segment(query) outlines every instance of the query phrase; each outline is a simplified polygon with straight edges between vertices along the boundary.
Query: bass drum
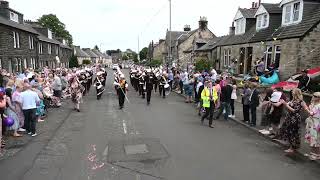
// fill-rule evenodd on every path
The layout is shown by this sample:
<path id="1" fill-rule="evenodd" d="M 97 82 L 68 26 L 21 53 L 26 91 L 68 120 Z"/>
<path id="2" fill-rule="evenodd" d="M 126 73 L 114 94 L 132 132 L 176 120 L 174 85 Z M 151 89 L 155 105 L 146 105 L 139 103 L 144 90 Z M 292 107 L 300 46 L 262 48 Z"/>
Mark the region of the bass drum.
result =
<path id="1" fill-rule="evenodd" d="M 171 91 L 171 88 L 169 84 L 166 84 L 164 85 L 165 93 L 166 96 L 170 95 Z"/>

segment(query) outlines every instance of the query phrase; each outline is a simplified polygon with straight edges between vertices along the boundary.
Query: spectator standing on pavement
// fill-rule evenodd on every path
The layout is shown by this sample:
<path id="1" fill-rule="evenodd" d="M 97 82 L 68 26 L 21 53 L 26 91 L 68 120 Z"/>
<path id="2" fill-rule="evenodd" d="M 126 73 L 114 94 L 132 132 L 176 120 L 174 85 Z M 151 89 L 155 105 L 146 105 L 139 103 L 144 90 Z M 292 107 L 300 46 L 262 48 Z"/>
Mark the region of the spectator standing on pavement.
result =
<path id="1" fill-rule="evenodd" d="M 37 136 L 36 129 L 36 112 L 37 104 L 41 103 L 40 102 L 40 99 L 37 93 L 33 91 L 32 92 L 31 85 L 27 83 L 25 83 L 25 91 L 21 93 L 21 95 L 22 107 L 25 118 L 25 125 L 27 133 L 33 137 Z"/>
<path id="2" fill-rule="evenodd" d="M 281 118 L 283 114 L 284 105 L 280 102 L 281 100 L 286 101 L 287 101 L 287 99 L 283 92 L 282 88 L 276 88 L 273 93 L 271 97 L 271 101 L 273 105 L 273 110 L 271 114 L 271 118 L 272 117 L 270 121 L 272 129 L 271 127 L 271 131 L 270 136 L 272 138 L 276 138 L 278 135 L 279 131 L 279 127 L 281 120 Z M 275 97 L 276 101 L 273 100 L 275 96 L 280 96 L 280 98 L 276 98 Z M 280 93 L 280 95 L 277 95 L 277 93 Z"/>
<path id="3" fill-rule="evenodd" d="M 242 96 L 243 112 L 244 120 L 242 121 L 247 122 L 249 123 L 250 121 L 250 99 L 251 91 L 250 87 L 248 83 L 247 82 L 244 86 L 244 88 Z"/>
<path id="4" fill-rule="evenodd" d="M 288 141 L 290 145 L 289 149 L 285 150 L 286 153 L 294 153 L 300 146 L 300 135 L 301 115 L 302 109 L 304 109 L 309 112 L 308 108 L 306 104 L 303 100 L 303 98 L 301 90 L 297 88 L 295 88 L 292 92 L 293 99 L 288 103 L 286 101 L 282 100 L 281 101 L 282 104 L 286 107 L 288 111 L 285 118 L 284 122 L 280 130 L 280 134 L 279 135 L 281 139 L 286 140 Z"/>
<path id="5" fill-rule="evenodd" d="M 211 79 L 214 84 L 217 79 L 217 73 L 215 69 L 213 69 L 212 68 L 211 72 L 210 76 L 211 74 Z"/>
<path id="6" fill-rule="evenodd" d="M 215 119 L 220 119 L 218 118 L 222 115 L 220 114 L 224 114 L 224 120 L 228 120 L 228 117 L 230 113 L 230 107 L 232 90 L 233 90 L 231 83 L 230 85 L 230 80 L 227 78 L 225 81 L 226 85 L 221 89 L 221 106 L 218 111 L 218 114 Z"/>
<path id="7" fill-rule="evenodd" d="M 61 102 L 62 88 L 62 83 L 60 78 L 58 78 L 60 77 L 54 74 L 55 73 L 51 73 L 50 72 L 49 77 L 52 81 L 52 84 L 51 84 L 53 91 L 53 95 L 56 102 L 56 106 L 59 107 L 61 106 Z"/>
<path id="8" fill-rule="evenodd" d="M 256 127 L 256 113 L 257 107 L 258 107 L 260 103 L 260 99 L 259 92 L 257 88 L 258 88 L 258 84 L 254 82 L 252 82 L 252 86 L 251 90 L 252 88 L 251 94 L 249 99 L 250 103 L 251 119 L 250 126 L 254 127 L 255 125 Z"/>
<path id="9" fill-rule="evenodd" d="M 229 117 L 235 118 L 235 102 L 237 99 L 237 87 L 236 80 L 233 79 L 232 82 L 232 88 L 233 88 L 231 96 L 231 100 L 230 104 L 231 110 L 231 115 Z"/>
<path id="10" fill-rule="evenodd" d="M 168 74 L 168 83 L 170 86 L 172 92 L 173 89 L 174 75 L 172 71 L 171 69 Z"/>
<path id="11" fill-rule="evenodd" d="M 261 126 L 266 126 L 266 129 L 263 131 L 268 131 L 269 133 L 269 130 L 268 130 L 270 127 L 271 114 L 273 110 L 273 106 L 271 101 L 271 97 L 273 93 L 273 89 L 270 88 L 266 90 L 266 94 L 263 100 L 262 105 L 262 117 Z"/>
<path id="12" fill-rule="evenodd" d="M 23 84 L 19 82 L 20 83 L 16 83 L 16 89 L 12 96 L 12 103 L 14 107 L 15 105 L 15 111 L 19 119 L 19 131 L 24 132 L 25 132 L 24 125 L 24 116 L 23 112 L 22 107 L 21 92 L 23 91 Z"/>
<path id="13" fill-rule="evenodd" d="M 306 121 L 306 130 L 305 139 L 311 148 L 310 154 L 308 154 L 310 160 L 320 160 L 320 92 L 317 92 L 313 94 L 312 102 L 310 106 L 311 115 Z"/>

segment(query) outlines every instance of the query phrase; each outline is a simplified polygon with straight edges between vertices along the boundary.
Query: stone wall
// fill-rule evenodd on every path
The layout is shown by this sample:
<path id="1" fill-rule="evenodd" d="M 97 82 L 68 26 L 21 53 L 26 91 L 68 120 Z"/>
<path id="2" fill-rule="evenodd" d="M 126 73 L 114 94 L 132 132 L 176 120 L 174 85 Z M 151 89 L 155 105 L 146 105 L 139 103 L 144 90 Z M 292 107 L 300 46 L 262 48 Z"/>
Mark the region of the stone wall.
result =
<path id="1" fill-rule="evenodd" d="M 166 51 L 165 41 L 163 41 L 155 47 L 154 48 L 153 55 L 153 59 L 155 59 L 163 61 L 165 57 Z"/>
<path id="2" fill-rule="evenodd" d="M 296 70 L 300 70 L 310 68 L 319 67 L 320 65 L 320 24 L 319 24 L 309 33 L 308 33 L 306 37 L 301 40 L 299 50 L 299 58 L 297 64 L 298 62 L 298 69 Z"/>
<path id="3" fill-rule="evenodd" d="M 0 53 L 1 65 L 2 67 L 10 72 L 16 71 L 20 71 L 25 68 L 24 66 L 26 63 L 28 67 L 31 63 L 31 58 L 36 60 L 37 58 L 37 36 L 31 33 L 30 33 L 9 27 L 1 25 L 0 26 Z M 13 31 L 19 33 L 20 43 L 20 48 L 14 48 Z M 29 36 L 32 36 L 34 40 L 34 49 L 30 49 L 29 46 Z"/>

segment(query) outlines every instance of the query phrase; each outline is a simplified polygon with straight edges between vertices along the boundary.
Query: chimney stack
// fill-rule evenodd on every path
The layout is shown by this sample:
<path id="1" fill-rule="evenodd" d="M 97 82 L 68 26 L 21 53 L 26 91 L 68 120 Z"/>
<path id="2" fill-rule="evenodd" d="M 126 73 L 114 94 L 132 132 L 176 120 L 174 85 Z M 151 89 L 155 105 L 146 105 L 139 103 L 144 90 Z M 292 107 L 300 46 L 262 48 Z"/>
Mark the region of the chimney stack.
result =
<path id="1" fill-rule="evenodd" d="M 3 8 L 9 8 L 9 2 L 8 1 L 4 1 L 0 0 L 0 7 Z"/>
<path id="2" fill-rule="evenodd" d="M 231 27 L 229 29 L 229 35 L 235 35 L 235 31 L 234 22 L 233 22 Z"/>
<path id="3" fill-rule="evenodd" d="M 256 8 L 255 7 L 255 2 L 252 2 L 252 9 Z"/>
<path id="4" fill-rule="evenodd" d="M 190 25 L 185 25 L 184 27 L 184 31 L 187 32 L 191 31 L 191 29 Z"/>
<path id="5" fill-rule="evenodd" d="M 208 24 L 207 17 L 200 17 L 199 24 L 199 29 L 203 30 L 207 29 Z"/>

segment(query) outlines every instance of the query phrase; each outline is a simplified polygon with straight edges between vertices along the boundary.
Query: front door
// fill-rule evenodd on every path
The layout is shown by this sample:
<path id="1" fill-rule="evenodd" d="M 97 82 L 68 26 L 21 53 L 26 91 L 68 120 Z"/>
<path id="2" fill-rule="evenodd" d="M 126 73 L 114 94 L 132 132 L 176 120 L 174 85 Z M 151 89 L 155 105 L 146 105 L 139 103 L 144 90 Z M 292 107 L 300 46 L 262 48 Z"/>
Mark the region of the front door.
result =
<path id="1" fill-rule="evenodd" d="M 246 73 L 250 73 L 252 70 L 252 62 L 253 58 L 252 60 L 253 52 L 253 48 L 252 47 L 248 47 L 247 50 L 247 58 L 246 69 Z"/>

